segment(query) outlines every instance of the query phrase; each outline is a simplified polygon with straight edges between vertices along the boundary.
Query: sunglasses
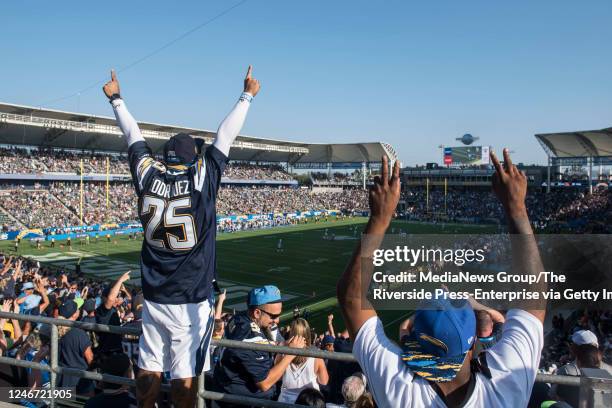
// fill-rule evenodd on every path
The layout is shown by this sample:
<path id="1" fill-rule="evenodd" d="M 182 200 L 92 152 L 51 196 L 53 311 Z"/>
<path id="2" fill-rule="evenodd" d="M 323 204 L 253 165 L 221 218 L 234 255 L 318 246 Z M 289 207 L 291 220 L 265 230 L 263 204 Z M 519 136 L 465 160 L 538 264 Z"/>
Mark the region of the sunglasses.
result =
<path id="1" fill-rule="evenodd" d="M 264 313 L 270 317 L 270 319 L 275 320 L 279 318 L 281 314 L 272 314 L 262 309 L 257 309 Z"/>

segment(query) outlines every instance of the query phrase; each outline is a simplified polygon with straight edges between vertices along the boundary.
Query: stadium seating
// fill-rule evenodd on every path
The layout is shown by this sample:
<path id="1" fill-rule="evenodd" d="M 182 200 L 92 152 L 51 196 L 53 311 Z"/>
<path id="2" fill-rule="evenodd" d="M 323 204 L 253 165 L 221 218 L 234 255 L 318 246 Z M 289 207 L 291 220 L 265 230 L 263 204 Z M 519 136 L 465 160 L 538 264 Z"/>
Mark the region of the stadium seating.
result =
<path id="1" fill-rule="evenodd" d="M 109 160 L 110 174 L 122 174 L 129 175 L 129 169 L 126 155 L 91 153 L 54 149 L 35 149 L 28 150 L 21 148 L 0 148 L 0 174 L 57 173 L 80 174 L 81 159 L 83 162 L 83 169 L 85 174 L 107 174 L 107 157 Z M 293 180 L 292 176 L 284 170 L 282 166 L 271 164 L 265 165 L 236 162 L 232 162 L 225 168 L 224 177 L 237 180 L 262 180 L 289 181 Z"/>
<path id="2" fill-rule="evenodd" d="M 596 191 L 591 195 L 572 188 L 565 189 L 553 189 L 550 194 L 539 191 L 529 191 L 526 202 L 530 218 L 538 229 L 558 228 L 561 223 L 572 223 L 564 226 L 575 232 L 584 231 L 586 225 L 598 223 L 609 225 L 612 214 L 612 195 L 608 189 Z M 403 198 L 406 203 L 406 217 L 415 220 L 424 220 L 438 217 L 451 221 L 465 221 L 502 220 L 504 216 L 501 206 L 489 190 L 450 189 L 446 195 L 439 189 L 428 192 L 423 188 L 411 188 L 403 193 Z"/>

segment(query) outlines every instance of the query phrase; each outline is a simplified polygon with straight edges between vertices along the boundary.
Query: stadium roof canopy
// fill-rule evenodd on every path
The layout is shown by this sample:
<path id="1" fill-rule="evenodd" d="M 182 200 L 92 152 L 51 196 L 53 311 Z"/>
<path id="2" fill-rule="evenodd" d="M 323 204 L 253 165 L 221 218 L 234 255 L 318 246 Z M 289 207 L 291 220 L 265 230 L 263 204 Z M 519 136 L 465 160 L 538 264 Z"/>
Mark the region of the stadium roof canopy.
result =
<path id="1" fill-rule="evenodd" d="M 536 134 L 535 136 L 549 156 L 560 158 L 570 158 L 601 157 L 612 156 L 612 127 L 600 130 L 580 131 L 571 132 L 540 134 Z"/>
<path id="2" fill-rule="evenodd" d="M 44 147 L 115 152 L 126 152 L 126 145 L 114 118 L 31 107 L 4 103 L 0 103 L 0 144 L 36 146 Z M 326 163 L 378 163 L 384 154 L 392 161 L 398 160 L 393 148 L 388 144 L 381 142 L 342 144 L 324 144 L 302 143 L 252 137 L 240 135 L 233 144 L 230 154 L 230 159 L 235 160 L 270 162 L 287 162 L 291 164 Z M 176 133 L 183 132 L 205 139 L 206 144 L 211 144 L 215 136 L 215 131 L 144 122 L 140 122 L 139 126 L 143 135 L 154 152 L 161 153 L 166 140 Z"/>

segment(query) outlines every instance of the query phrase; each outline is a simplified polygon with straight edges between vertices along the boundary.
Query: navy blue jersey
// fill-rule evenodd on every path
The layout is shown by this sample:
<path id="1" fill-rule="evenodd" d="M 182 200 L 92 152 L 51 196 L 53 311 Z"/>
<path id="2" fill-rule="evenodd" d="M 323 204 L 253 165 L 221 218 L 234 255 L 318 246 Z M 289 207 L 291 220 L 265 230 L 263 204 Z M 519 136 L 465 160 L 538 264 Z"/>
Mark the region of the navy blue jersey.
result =
<path id="1" fill-rule="evenodd" d="M 131 173 L 138 198 L 138 213 L 143 226 L 145 238 L 143 242 L 141 257 L 142 288 L 145 299 L 162 304 L 174 304 L 199 303 L 209 298 L 212 288 L 212 282 L 215 277 L 216 198 L 223 170 L 228 158 L 214 146 L 209 147 L 193 166 L 167 166 L 153 157 L 150 149 L 144 140 L 131 145 L 128 150 Z"/>
<path id="2" fill-rule="evenodd" d="M 275 392 L 275 387 L 271 387 L 268 391 L 261 391 L 256 384 L 265 380 L 274 365 L 274 356 L 268 352 L 231 348 L 224 348 L 220 361 L 215 367 L 213 377 L 215 381 L 215 387 L 229 394 L 242 395 L 259 398 L 268 399 L 272 398 Z M 265 337 L 258 325 L 250 319 L 246 312 L 240 312 L 229 321 L 225 330 L 225 338 L 249 343 L 270 344 L 269 340 Z"/>

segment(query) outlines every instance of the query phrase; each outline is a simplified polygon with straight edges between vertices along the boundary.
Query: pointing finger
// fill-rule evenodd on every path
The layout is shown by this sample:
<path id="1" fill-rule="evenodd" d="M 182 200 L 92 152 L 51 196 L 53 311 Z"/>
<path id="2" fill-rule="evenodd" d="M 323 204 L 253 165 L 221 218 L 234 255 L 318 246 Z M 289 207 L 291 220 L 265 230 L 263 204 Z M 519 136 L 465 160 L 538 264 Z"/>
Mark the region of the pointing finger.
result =
<path id="1" fill-rule="evenodd" d="M 116 76 L 116 72 L 113 68 L 111 71 L 111 79 L 112 81 L 116 81 L 117 80 Z"/>
<path id="2" fill-rule="evenodd" d="M 382 183 L 384 183 L 388 182 L 388 160 L 386 155 L 382 157 L 382 166 L 381 173 Z"/>
<path id="3" fill-rule="evenodd" d="M 393 171 L 393 175 L 392 177 L 396 179 L 399 179 L 400 173 L 400 169 L 399 162 L 397 159 L 394 164 Z"/>
<path id="4" fill-rule="evenodd" d="M 252 70 L 252 65 L 249 65 L 246 76 L 246 79 L 250 79 L 251 78 Z"/>
<path id="5" fill-rule="evenodd" d="M 390 183 L 394 188 L 399 189 L 400 187 L 400 167 L 399 162 L 397 159 L 395 163 L 394 162 L 393 173 L 392 178 Z"/>
<path id="6" fill-rule="evenodd" d="M 504 162 L 504 166 L 509 173 L 511 173 L 513 168 L 513 166 L 512 161 L 510 157 L 509 150 L 506 148 L 504 148 L 503 151 Z"/>
<path id="7" fill-rule="evenodd" d="M 496 155 L 493 150 L 491 150 L 490 155 L 492 161 L 497 173 L 501 176 L 504 172 L 500 163 Z"/>

